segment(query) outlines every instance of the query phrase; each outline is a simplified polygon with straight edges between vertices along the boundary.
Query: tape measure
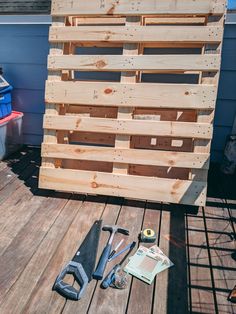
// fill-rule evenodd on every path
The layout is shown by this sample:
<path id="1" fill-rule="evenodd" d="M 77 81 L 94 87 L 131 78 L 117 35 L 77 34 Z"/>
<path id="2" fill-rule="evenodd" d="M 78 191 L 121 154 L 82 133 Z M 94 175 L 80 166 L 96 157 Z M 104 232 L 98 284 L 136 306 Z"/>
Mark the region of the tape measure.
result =
<path id="1" fill-rule="evenodd" d="M 151 243 L 155 242 L 157 237 L 156 238 L 156 234 L 154 230 L 149 228 L 147 229 L 145 229 L 141 231 L 140 236 L 140 241 L 142 242 Z"/>

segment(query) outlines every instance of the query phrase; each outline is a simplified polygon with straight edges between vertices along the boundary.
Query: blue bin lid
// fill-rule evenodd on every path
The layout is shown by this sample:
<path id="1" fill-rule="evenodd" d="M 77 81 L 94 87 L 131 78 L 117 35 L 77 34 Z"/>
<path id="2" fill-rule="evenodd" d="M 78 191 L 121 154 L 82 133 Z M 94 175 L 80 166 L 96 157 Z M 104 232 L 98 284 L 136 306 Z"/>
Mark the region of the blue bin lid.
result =
<path id="1" fill-rule="evenodd" d="M 0 86 L 0 94 L 6 93 L 12 91 L 13 87 L 10 85 L 6 86 L 8 87 L 1 88 Z"/>
<path id="2" fill-rule="evenodd" d="M 9 92 L 13 89 L 12 87 L 0 74 L 0 93 L 2 93 L 0 94 Z"/>

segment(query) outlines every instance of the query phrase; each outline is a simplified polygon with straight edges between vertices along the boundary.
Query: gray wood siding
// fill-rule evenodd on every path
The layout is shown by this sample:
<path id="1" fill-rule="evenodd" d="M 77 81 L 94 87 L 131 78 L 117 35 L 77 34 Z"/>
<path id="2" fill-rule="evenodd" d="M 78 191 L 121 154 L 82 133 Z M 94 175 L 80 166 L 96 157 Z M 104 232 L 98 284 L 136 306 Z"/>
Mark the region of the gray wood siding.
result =
<path id="1" fill-rule="evenodd" d="M 14 88 L 13 95 L 13 109 L 24 112 L 23 126 L 24 138 L 25 144 L 40 145 L 42 138 L 42 124 L 44 109 L 44 93 L 45 81 L 47 77 L 47 57 L 49 48 L 48 41 L 48 33 L 49 25 L 0 25 L 0 36 L 1 40 L 4 44 L 0 46 L 0 63 L 3 67 L 5 77 Z"/>
<path id="2" fill-rule="evenodd" d="M 232 127 L 235 115 L 236 115 L 236 24 L 226 24 L 225 27 L 223 47 L 222 56 L 222 61 L 220 78 L 218 94 L 216 106 L 216 111 L 214 123 L 214 133 L 212 145 L 212 159 L 219 162 L 222 158 L 225 145 L 228 136 L 231 132 Z"/>
<path id="3" fill-rule="evenodd" d="M 0 0 L 0 14 L 48 14 L 50 13 L 51 1 L 49 0 Z"/>
<path id="4" fill-rule="evenodd" d="M 48 45 L 48 25 L 0 25 L 0 36 L 2 44 L 0 46 L 0 64 L 4 67 L 5 76 L 14 87 L 13 98 L 13 106 L 15 110 L 23 111 L 25 115 L 24 120 L 24 140 L 26 144 L 40 145 L 42 138 L 42 122 L 44 110 L 44 92 L 45 80 L 47 76 L 47 69 L 46 65 L 49 46 Z M 217 161 L 221 160 L 227 136 L 230 134 L 236 109 L 236 25 L 227 24 L 225 28 L 225 34 L 224 38 L 222 68 L 216 110 L 214 135 L 212 145 L 212 160 Z M 88 73 L 87 76 L 93 75 Z M 147 80 L 151 79 L 146 77 Z"/>

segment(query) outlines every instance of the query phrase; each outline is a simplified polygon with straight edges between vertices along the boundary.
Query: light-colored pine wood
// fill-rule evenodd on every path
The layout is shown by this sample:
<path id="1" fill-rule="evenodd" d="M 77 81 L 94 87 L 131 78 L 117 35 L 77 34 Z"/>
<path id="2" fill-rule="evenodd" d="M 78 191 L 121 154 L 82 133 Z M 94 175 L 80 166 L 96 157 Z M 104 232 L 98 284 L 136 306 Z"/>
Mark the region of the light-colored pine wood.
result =
<path id="1" fill-rule="evenodd" d="M 53 26 L 50 28 L 49 41 L 53 43 L 78 42 L 99 42 L 99 41 L 123 43 L 152 43 L 160 41 L 163 42 L 177 42 L 184 43 L 182 42 L 197 43 L 215 43 L 220 42 L 223 32 L 222 27 L 214 26 L 210 27 L 204 26 L 151 26 L 98 26 L 75 26 L 59 27 Z"/>
<path id="2" fill-rule="evenodd" d="M 109 133 L 129 135 L 151 135 L 185 137 L 208 139 L 211 139 L 212 135 L 212 125 L 205 123 L 195 123 L 181 122 L 161 121 L 133 120 L 125 119 L 118 119 L 96 118 L 80 117 L 69 115 L 64 116 L 54 115 L 44 115 L 44 128 L 54 130 L 68 130 L 75 131 L 94 132 Z"/>
<path id="3" fill-rule="evenodd" d="M 133 84 L 110 82 L 54 82 L 48 81 L 46 85 L 46 101 L 50 103 L 60 103 L 90 105 L 103 105 L 125 107 L 143 107 L 164 108 L 207 109 L 205 108 L 214 109 L 217 90 L 216 86 L 208 85 L 202 86 L 195 84 L 175 84 L 141 83 Z"/>
<path id="4" fill-rule="evenodd" d="M 124 53 L 122 56 L 118 55 L 75 55 L 53 56 L 49 56 L 48 61 L 48 69 L 53 70 L 69 70 L 92 71 L 140 71 L 159 72 L 167 71 L 171 72 L 175 71 L 218 71 L 220 66 L 220 56 L 215 54 L 211 55 L 152 55 L 126 56 Z"/>
<path id="5" fill-rule="evenodd" d="M 212 77 L 212 72 L 206 73 L 201 73 L 199 77 L 199 84 L 205 85 L 209 84 L 213 84 L 217 87 L 219 83 L 219 79 L 220 71 L 219 71 Z M 199 110 L 197 113 L 197 122 L 203 123 L 213 123 L 214 115 L 214 108 L 210 110 Z M 194 152 L 205 153 L 209 153 L 211 148 L 211 140 L 196 140 L 194 143 Z M 208 52 L 212 53 L 211 49 L 213 50 L 216 56 L 221 56 L 222 44 L 223 36 L 222 34 L 221 42 L 216 49 L 210 46 L 204 45 L 202 49 L 202 55 L 208 55 Z M 207 17 L 206 20 L 206 25 L 216 25 L 223 28 L 224 21 L 224 17 L 218 18 L 220 17 L 215 18 Z M 208 175 L 208 171 L 203 171 L 199 173 L 197 170 L 193 170 L 192 175 L 196 177 L 200 180 L 207 180 Z"/>
<path id="6" fill-rule="evenodd" d="M 130 136 L 128 135 L 121 134 L 117 134 L 115 140 L 115 147 L 118 148 L 129 148 L 130 146 Z M 120 81 L 122 83 L 132 84 L 132 85 L 136 83 L 138 78 L 137 74 L 139 74 L 135 71 L 131 71 L 133 72 L 121 72 L 121 76 Z M 123 47 L 123 55 L 124 57 L 132 55 L 138 55 L 140 47 L 140 44 L 136 44 L 125 43 Z M 118 107 L 117 116 L 118 119 L 132 119 L 133 117 L 133 108 L 129 106 L 125 107 L 120 106 L 122 107 Z M 120 173 L 127 174 L 129 169 L 129 165 L 128 164 L 118 163 L 117 162 L 113 164 L 113 172 L 116 173 Z M 132 26 L 133 27 L 139 26 L 141 23 L 141 17 L 137 17 L 133 16 L 135 17 L 127 17 L 126 20 L 126 26 L 128 27 Z"/>
<path id="7" fill-rule="evenodd" d="M 78 25 L 94 25 L 92 24 L 99 25 L 107 24 L 111 25 L 115 25 L 119 24 L 120 25 L 125 24 L 126 20 L 126 18 L 122 17 L 73 17 L 74 21 L 73 25 L 77 26 Z"/>
<path id="8" fill-rule="evenodd" d="M 154 151 L 142 149 L 116 148 L 108 147 L 101 147 L 80 145 L 54 144 L 42 144 L 42 156 L 52 158 L 80 160 L 101 161 L 125 163 L 148 165 L 194 168 L 201 168 L 208 169 L 209 163 L 209 154 L 201 154 L 178 152 L 158 151 Z"/>
<path id="9" fill-rule="evenodd" d="M 155 201 L 159 201 L 200 206 L 204 206 L 206 198 L 206 189 L 207 183 L 198 181 L 178 180 L 130 175 L 106 173 L 90 171 L 85 171 L 65 169 L 56 169 L 41 167 L 39 186 L 44 188 L 75 192 L 117 196 Z"/>
<path id="10" fill-rule="evenodd" d="M 79 0 L 75 1 L 61 0 L 60 1 L 54 0 L 52 2 L 52 15 L 55 16 L 61 15 L 82 16 L 118 15 L 144 15 L 167 14 L 206 14 L 210 13 L 219 14 L 224 12 L 225 8 L 225 1 L 221 0 L 150 0 L 146 1 L 134 0 L 133 1 L 127 0 L 121 0 L 117 1 L 109 0 L 97 0 L 89 1 Z"/>
<path id="11" fill-rule="evenodd" d="M 186 14 L 185 16 L 179 17 L 167 17 L 169 16 L 163 17 L 146 17 L 145 20 L 145 24 L 148 25 L 156 25 L 160 24 L 160 25 L 164 24 L 169 25 L 175 24 L 174 25 L 182 24 L 180 25 L 186 24 L 193 25 L 191 24 L 196 24 L 203 25 L 205 21 L 205 18 L 203 17 L 193 17 L 195 16 L 190 17 L 186 17 Z"/>
<path id="12" fill-rule="evenodd" d="M 44 143 L 57 143 L 57 135 L 55 130 L 49 130 L 45 129 L 44 132 Z M 46 102 L 46 108 L 45 113 L 47 114 L 51 114 L 58 115 L 59 113 L 60 108 L 59 108 L 58 104 L 53 103 L 47 104 Z M 50 50 L 49 53 L 51 55 L 63 55 L 63 44 L 51 44 Z M 61 81 L 61 75 L 62 75 L 61 71 L 52 71 L 48 73 L 48 81 Z M 65 18 L 61 17 L 59 18 L 53 18 L 52 25 L 63 27 L 65 24 Z M 44 159 L 43 157 L 42 161 L 42 165 L 49 167 L 49 166 L 53 168 L 55 167 L 55 160 L 51 159 Z"/>
<path id="13" fill-rule="evenodd" d="M 48 79 L 46 86 L 46 101 L 58 111 L 47 112 L 44 119 L 44 128 L 53 134 L 58 142 L 44 143 L 42 153 L 51 163 L 45 164 L 41 170 L 41 174 L 52 167 L 61 168 L 65 172 L 55 172 L 40 179 L 40 186 L 77 192 L 115 195 L 137 199 L 137 191 L 129 190 L 133 184 L 140 188 L 144 187 L 146 197 L 155 201 L 176 202 L 193 205 L 204 205 L 214 110 L 218 84 L 225 4 L 225 0 L 148 0 L 120 1 L 102 0 L 85 3 L 80 0 L 67 2 L 63 0 L 54 0 L 52 6 L 53 15 L 66 17 L 66 25 L 52 25 L 49 38 L 52 43 L 58 45 L 64 44 L 63 54 L 50 55 L 48 61 L 48 70 L 63 74 L 62 81 Z M 121 72 L 120 82 L 116 81 L 119 73 L 112 73 L 117 77 L 113 82 L 104 81 L 108 72 Z M 172 187 L 178 181 L 187 188 L 176 194 Z M 155 195 L 145 190 L 152 180 L 158 191 Z M 168 83 L 178 77 L 184 83 L 188 77 L 196 84 Z M 82 48 L 98 47 L 97 53 L 85 55 Z M 123 54 L 108 49 L 115 47 L 123 48 Z M 76 72 L 93 72 L 85 74 L 90 81 L 81 80 L 84 74 Z M 98 50 L 102 47 L 106 47 L 108 51 L 104 55 Z M 173 54 L 173 48 L 184 48 L 183 52 L 179 51 Z M 98 81 L 89 79 L 96 77 L 96 72 L 104 72 L 97 75 Z M 158 48 L 153 53 L 145 48 Z M 199 73 L 200 77 L 198 84 L 194 79 Z M 166 188 L 160 190 L 162 179 Z M 160 83 L 150 83 L 154 77 Z M 66 183 L 61 179 L 62 173 L 67 179 Z M 97 176 L 102 180 L 98 185 L 96 180 Z M 159 197 L 165 189 L 165 198 Z M 92 186 L 87 179 L 93 177 Z M 111 179 L 112 187 L 107 185 Z M 198 54 L 200 48 L 204 53 Z M 145 199 L 144 194 L 139 197 Z"/>

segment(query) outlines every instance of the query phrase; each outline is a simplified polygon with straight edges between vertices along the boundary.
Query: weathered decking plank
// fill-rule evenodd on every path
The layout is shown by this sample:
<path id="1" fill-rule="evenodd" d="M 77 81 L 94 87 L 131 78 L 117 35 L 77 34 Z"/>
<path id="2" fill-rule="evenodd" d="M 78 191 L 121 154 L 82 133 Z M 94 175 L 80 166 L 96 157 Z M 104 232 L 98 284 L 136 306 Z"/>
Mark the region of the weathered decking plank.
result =
<path id="1" fill-rule="evenodd" d="M 83 203 L 82 207 L 73 222 L 65 236 L 58 246 L 56 253 L 49 262 L 42 276 L 41 280 L 39 280 L 32 293 L 31 297 L 24 310 L 25 312 L 44 313 L 58 313 L 65 305 L 66 300 L 56 293 L 52 291 L 53 284 L 59 272 L 74 255 L 75 251 L 78 249 L 79 245 L 89 230 L 94 221 L 100 218 L 104 210 L 106 198 L 100 197 L 98 198 L 92 197 Z M 41 300 L 45 300 L 42 303 Z"/>
<path id="2" fill-rule="evenodd" d="M 216 296 L 217 310 L 221 313 L 227 313 L 231 314 L 235 313 L 236 309 L 236 305 L 230 303 L 227 299 L 228 295 L 235 285 L 236 281 L 236 268 L 235 261 L 232 257 L 232 255 L 235 251 L 235 241 L 234 237 L 231 223 L 227 206 L 221 199 L 214 199 L 214 202 L 217 202 L 219 205 L 222 201 L 222 207 L 207 206 L 204 211 L 209 244 L 210 255 L 212 264 L 213 274 L 214 287 Z"/>
<path id="3" fill-rule="evenodd" d="M 85 296 L 77 303 L 78 302 L 69 301 L 68 299 L 63 309 L 63 314 L 78 313 L 80 313 L 87 312 L 89 308 L 91 302 L 93 298 L 93 295 L 96 289 L 99 289 L 99 282 L 97 283 L 94 279 L 89 285 L 86 292 Z M 122 203 L 122 199 L 115 199 L 109 198 L 106 206 L 103 212 L 101 219 L 102 219 L 104 224 L 111 225 L 117 224 L 116 223 L 121 209 Z M 103 249 L 104 248 L 110 234 L 106 232 L 102 232 L 100 239 L 100 243 L 97 256 L 97 263 L 99 259 Z M 78 288 L 77 284 L 75 282 L 75 286 Z"/>
<path id="4" fill-rule="evenodd" d="M 30 298 L 33 290 L 43 274 L 43 272 L 47 265 L 49 260 L 50 260 L 56 251 L 65 234 L 78 213 L 80 212 L 82 203 L 81 196 L 77 196 L 70 200 L 69 200 L 59 216 L 58 217 L 52 227 L 43 241 L 42 241 L 37 250 L 23 271 L 20 275 L 16 283 L 13 287 L 5 297 L 0 307 L 0 312 L 3 313 L 19 313 L 23 310 Z"/>
<path id="5" fill-rule="evenodd" d="M 186 257 L 185 220 L 184 209 L 179 206 L 172 205 L 172 206 L 163 205 L 163 208 L 161 213 L 160 240 L 159 246 L 163 251 L 171 260 L 174 264 L 174 266 L 167 270 L 159 274 L 156 278 L 156 286 L 154 296 L 154 306 L 153 313 L 170 313 L 174 308 L 177 314 L 187 313 L 187 274 Z M 178 279 L 175 277 L 178 276 Z"/>
<path id="6" fill-rule="evenodd" d="M 128 301 L 129 291 L 131 283 L 131 279 L 129 276 L 129 282 L 127 288 L 123 290 L 108 288 L 110 289 L 104 290 L 99 288 L 99 283 L 96 290 L 94 295 L 89 309 L 89 313 L 93 313 L 102 314 L 107 313 L 107 309 L 109 309 L 110 313 L 122 314 L 126 312 L 127 305 Z M 129 237 L 125 237 L 122 235 L 118 235 L 116 238 L 118 242 L 120 238 L 124 238 L 123 246 L 127 245 L 133 241 L 137 240 L 137 236 L 141 229 L 142 222 L 144 213 L 144 209 L 145 203 L 143 202 L 131 201 L 127 201 L 122 207 L 117 223 L 117 224 L 126 228 L 130 231 Z M 113 264 L 118 262 L 123 257 L 119 257 Z M 110 269 L 110 267 L 106 270 Z"/>
<path id="7" fill-rule="evenodd" d="M 213 284 L 212 279 L 211 266 L 209 258 L 209 254 L 207 244 L 206 232 L 205 227 L 203 216 L 202 208 L 201 207 L 198 216 L 192 215 L 187 216 L 188 249 L 189 253 L 189 258 L 188 262 L 189 266 L 190 285 L 189 286 L 191 301 L 189 310 L 195 313 L 215 313 L 215 297 L 212 284 Z"/>
<path id="8" fill-rule="evenodd" d="M 1 265 L 8 265 L 7 269 L 2 267 L 0 270 L 0 303 L 9 290 L 17 280 L 20 274 L 24 269 L 37 249 L 40 243 L 54 223 L 57 218 L 66 204 L 68 200 L 68 194 L 63 194 L 60 198 L 56 197 L 48 199 L 48 204 L 43 207 L 33 215 L 32 219 L 24 226 L 5 251 L 1 258 Z"/>
<path id="9" fill-rule="evenodd" d="M 21 178 L 25 176 L 26 181 L 22 181 L 17 177 L 0 191 L 0 199 L 6 188 L 12 184 L 17 182 L 21 184 L 15 192 L 9 195 L 5 201 L 6 207 L 0 205 L 3 233 L 12 231 L 9 235 L 12 239 L 0 258 L 0 263 L 5 266 L 0 269 L 0 312 L 4 314 L 11 313 L 81 313 L 89 312 L 91 314 L 106 313 L 106 310 L 121 314 L 130 313 L 171 313 L 175 311 L 184 314 L 189 311 L 201 313 L 235 313 L 235 306 L 227 301 L 227 296 L 235 281 L 235 263 L 231 256 L 235 248 L 232 236 L 234 231 L 232 218 L 234 214 L 236 201 L 217 198 L 209 198 L 205 210 L 200 209 L 195 211 L 178 206 L 163 206 L 156 204 L 130 201 L 122 206 L 123 199 L 112 198 L 106 203 L 107 197 L 88 197 L 84 203 L 83 196 L 76 196 L 69 200 L 69 195 L 53 194 L 49 191 L 40 191 L 37 187 L 37 163 L 30 163 L 31 158 L 28 158 L 28 164 L 21 171 L 19 162 L 17 158 L 11 162 L 11 170 L 14 175 L 14 168 Z M 79 246 L 94 220 L 101 218 L 108 224 L 117 224 L 128 227 L 136 240 L 142 226 L 153 227 L 159 234 L 159 246 L 170 258 L 176 266 L 158 275 L 153 286 L 149 286 L 134 278 L 129 277 L 130 283 L 129 288 L 122 291 L 111 289 L 105 291 L 100 289 L 99 285 L 94 280 L 89 284 L 85 296 L 78 302 L 67 301 L 51 290 L 54 281 L 60 270 L 73 255 L 75 251 Z M 210 191 L 222 196 L 226 177 L 219 178 L 215 172 L 210 169 L 210 177 L 214 178 L 212 184 L 210 180 Z M 108 237 L 108 233 L 102 232 L 98 258 Z M 217 191 L 213 185 L 215 181 L 220 182 L 221 191 Z M 14 234 L 14 220 L 20 227 Z M 31 174 L 25 174 L 30 164 Z M 0 245 L 5 243 L 5 239 L 0 237 Z M 187 285 L 191 297 L 187 300 Z M 127 243 L 132 242 L 131 237 L 127 237 Z M 39 151 L 35 151 L 36 159 L 39 155 Z M 27 195 L 31 195 L 31 199 L 27 200 Z M 34 200 L 37 206 L 32 208 Z M 233 178 L 229 182 L 233 186 Z"/>
<path id="10" fill-rule="evenodd" d="M 155 282 L 150 285 L 145 284 L 141 281 L 134 277 L 133 276 L 129 300 L 127 308 L 127 313 L 129 314 L 136 313 L 140 313 L 151 314 L 153 309 L 152 310 L 153 302 L 153 297 L 155 289 Z M 161 210 L 162 204 L 147 204 L 146 205 L 142 227 L 142 230 L 146 228 L 151 228 L 156 231 L 157 236 L 157 240 L 159 241 L 160 233 L 159 229 L 161 217 Z M 145 244 L 148 248 L 154 244 Z M 157 313 L 161 313 L 159 308 Z"/>

